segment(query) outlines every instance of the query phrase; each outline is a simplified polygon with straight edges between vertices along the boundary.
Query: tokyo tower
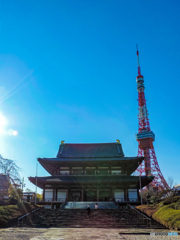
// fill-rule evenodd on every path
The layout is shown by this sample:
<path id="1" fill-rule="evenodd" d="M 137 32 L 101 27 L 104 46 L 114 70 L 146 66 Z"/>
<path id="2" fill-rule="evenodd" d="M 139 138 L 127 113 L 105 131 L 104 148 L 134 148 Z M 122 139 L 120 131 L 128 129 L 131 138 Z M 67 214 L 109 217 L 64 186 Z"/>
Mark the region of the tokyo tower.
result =
<path id="1" fill-rule="evenodd" d="M 161 172 L 156 156 L 153 144 L 153 142 L 155 139 L 155 135 L 152 130 L 151 132 L 150 125 L 148 115 L 148 113 L 145 96 L 144 89 L 145 89 L 144 84 L 144 78 L 141 74 L 141 72 L 139 60 L 139 52 L 137 47 L 137 53 L 138 71 L 138 75 L 136 79 L 137 84 L 138 98 L 138 133 L 136 134 L 136 138 L 138 142 L 138 156 L 144 156 L 144 160 L 137 170 L 137 174 L 141 176 L 143 175 L 150 176 L 154 176 L 154 180 L 150 183 L 151 186 L 156 188 L 160 190 L 163 189 L 169 189 L 169 187 Z"/>

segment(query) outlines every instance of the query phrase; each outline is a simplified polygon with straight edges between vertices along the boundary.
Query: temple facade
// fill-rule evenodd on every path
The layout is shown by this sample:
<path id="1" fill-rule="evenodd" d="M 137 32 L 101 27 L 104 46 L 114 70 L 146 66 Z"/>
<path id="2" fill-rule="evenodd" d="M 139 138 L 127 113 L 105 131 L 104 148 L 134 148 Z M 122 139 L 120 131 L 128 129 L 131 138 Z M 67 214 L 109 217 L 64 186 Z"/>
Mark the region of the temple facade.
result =
<path id="1" fill-rule="evenodd" d="M 50 176 L 44 177 L 29 177 L 29 180 L 34 184 L 43 189 L 43 200 L 44 204 L 53 204 L 57 205 L 67 201 L 113 201 L 125 203 L 132 202 L 140 202 L 139 189 L 149 184 L 153 180 L 153 176 L 134 176 L 132 175 L 144 159 L 144 157 L 125 157 L 123 151 L 122 146 L 118 139 L 117 142 L 111 143 L 76 144 L 69 144 L 62 141 L 56 158 L 38 158 L 39 163 L 46 169 Z"/>

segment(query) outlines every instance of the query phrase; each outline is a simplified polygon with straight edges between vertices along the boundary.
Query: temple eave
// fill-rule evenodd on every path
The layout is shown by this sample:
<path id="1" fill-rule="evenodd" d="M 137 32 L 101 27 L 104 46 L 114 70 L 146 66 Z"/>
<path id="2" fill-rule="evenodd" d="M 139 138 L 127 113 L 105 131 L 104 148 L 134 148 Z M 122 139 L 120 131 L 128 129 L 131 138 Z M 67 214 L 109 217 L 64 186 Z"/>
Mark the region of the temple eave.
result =
<path id="1" fill-rule="evenodd" d="M 37 177 L 37 186 L 41 188 L 45 188 L 45 185 L 50 185 L 54 187 L 55 188 L 60 185 L 65 184 L 71 185 L 84 184 L 94 185 L 95 184 L 105 184 L 109 183 L 115 186 L 120 185 L 130 185 L 135 184 L 138 188 L 141 184 L 141 187 L 143 187 L 150 183 L 153 179 L 155 177 L 151 176 L 140 176 L 142 177 L 136 176 L 109 176 L 105 175 L 103 176 L 57 176 L 41 177 Z M 29 180 L 34 184 L 36 184 L 36 177 L 29 177 Z"/>
<path id="2" fill-rule="evenodd" d="M 42 158 L 38 158 L 38 160 L 43 167 L 52 175 L 53 175 L 55 170 L 59 169 L 61 167 L 69 167 L 67 166 L 74 167 L 79 167 L 77 166 L 86 167 L 105 167 L 112 166 L 110 167 L 122 165 L 120 166 L 122 166 L 129 171 L 129 175 L 133 173 L 142 162 L 144 158 L 145 157 L 137 157 L 133 158 L 119 158 L 121 159 L 113 158 L 105 158 L 107 159 L 101 158 L 103 159 L 98 158 L 98 160 L 97 160 L 93 158 L 79 159 L 80 158 L 73 160 L 75 159 L 54 159 Z"/>

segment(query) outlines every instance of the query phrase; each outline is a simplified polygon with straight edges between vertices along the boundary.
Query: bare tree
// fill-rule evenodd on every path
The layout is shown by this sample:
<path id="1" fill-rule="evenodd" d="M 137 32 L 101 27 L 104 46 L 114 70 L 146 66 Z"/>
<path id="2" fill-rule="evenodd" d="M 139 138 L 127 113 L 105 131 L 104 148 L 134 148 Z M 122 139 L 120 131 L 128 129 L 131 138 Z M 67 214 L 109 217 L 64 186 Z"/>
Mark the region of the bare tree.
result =
<path id="1" fill-rule="evenodd" d="M 21 183 L 20 174 L 19 176 L 20 169 L 16 164 L 14 160 L 7 159 L 3 158 L 0 154 L 0 174 L 7 176 L 9 179 L 10 183 L 14 185 L 15 186 L 19 186 Z"/>
<path id="2" fill-rule="evenodd" d="M 172 177 L 168 177 L 167 182 L 171 190 L 172 188 L 173 190 L 173 188 L 175 184 L 174 179 Z"/>
<path id="3" fill-rule="evenodd" d="M 4 200 L 4 199 L 8 198 L 8 190 L 10 186 L 11 185 L 9 180 L 7 176 L 2 174 L 0 174 L 0 200 Z"/>
<path id="4" fill-rule="evenodd" d="M 20 192 L 21 181 L 19 173 L 20 169 L 16 164 L 14 160 L 7 159 L 3 158 L 0 154 L 0 196 L 1 200 L 8 198 L 9 195 L 11 195 L 10 192 L 12 192 L 12 188 L 15 193 L 16 191 L 17 199 L 18 201 L 21 195 L 19 194 Z"/>

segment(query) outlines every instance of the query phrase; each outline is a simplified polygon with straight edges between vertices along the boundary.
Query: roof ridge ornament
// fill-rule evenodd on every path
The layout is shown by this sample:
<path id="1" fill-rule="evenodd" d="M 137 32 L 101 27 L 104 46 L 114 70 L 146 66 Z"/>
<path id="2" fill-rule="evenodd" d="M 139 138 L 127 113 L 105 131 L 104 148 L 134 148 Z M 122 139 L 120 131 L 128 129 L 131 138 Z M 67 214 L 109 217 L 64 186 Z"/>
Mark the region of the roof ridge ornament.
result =
<path id="1" fill-rule="evenodd" d="M 62 154 L 64 142 L 66 141 L 62 140 L 61 142 L 60 149 L 60 156 Z"/>
<path id="2" fill-rule="evenodd" d="M 121 154 L 120 145 L 120 140 L 118 139 L 116 140 L 117 144 L 117 147 L 119 155 Z"/>

